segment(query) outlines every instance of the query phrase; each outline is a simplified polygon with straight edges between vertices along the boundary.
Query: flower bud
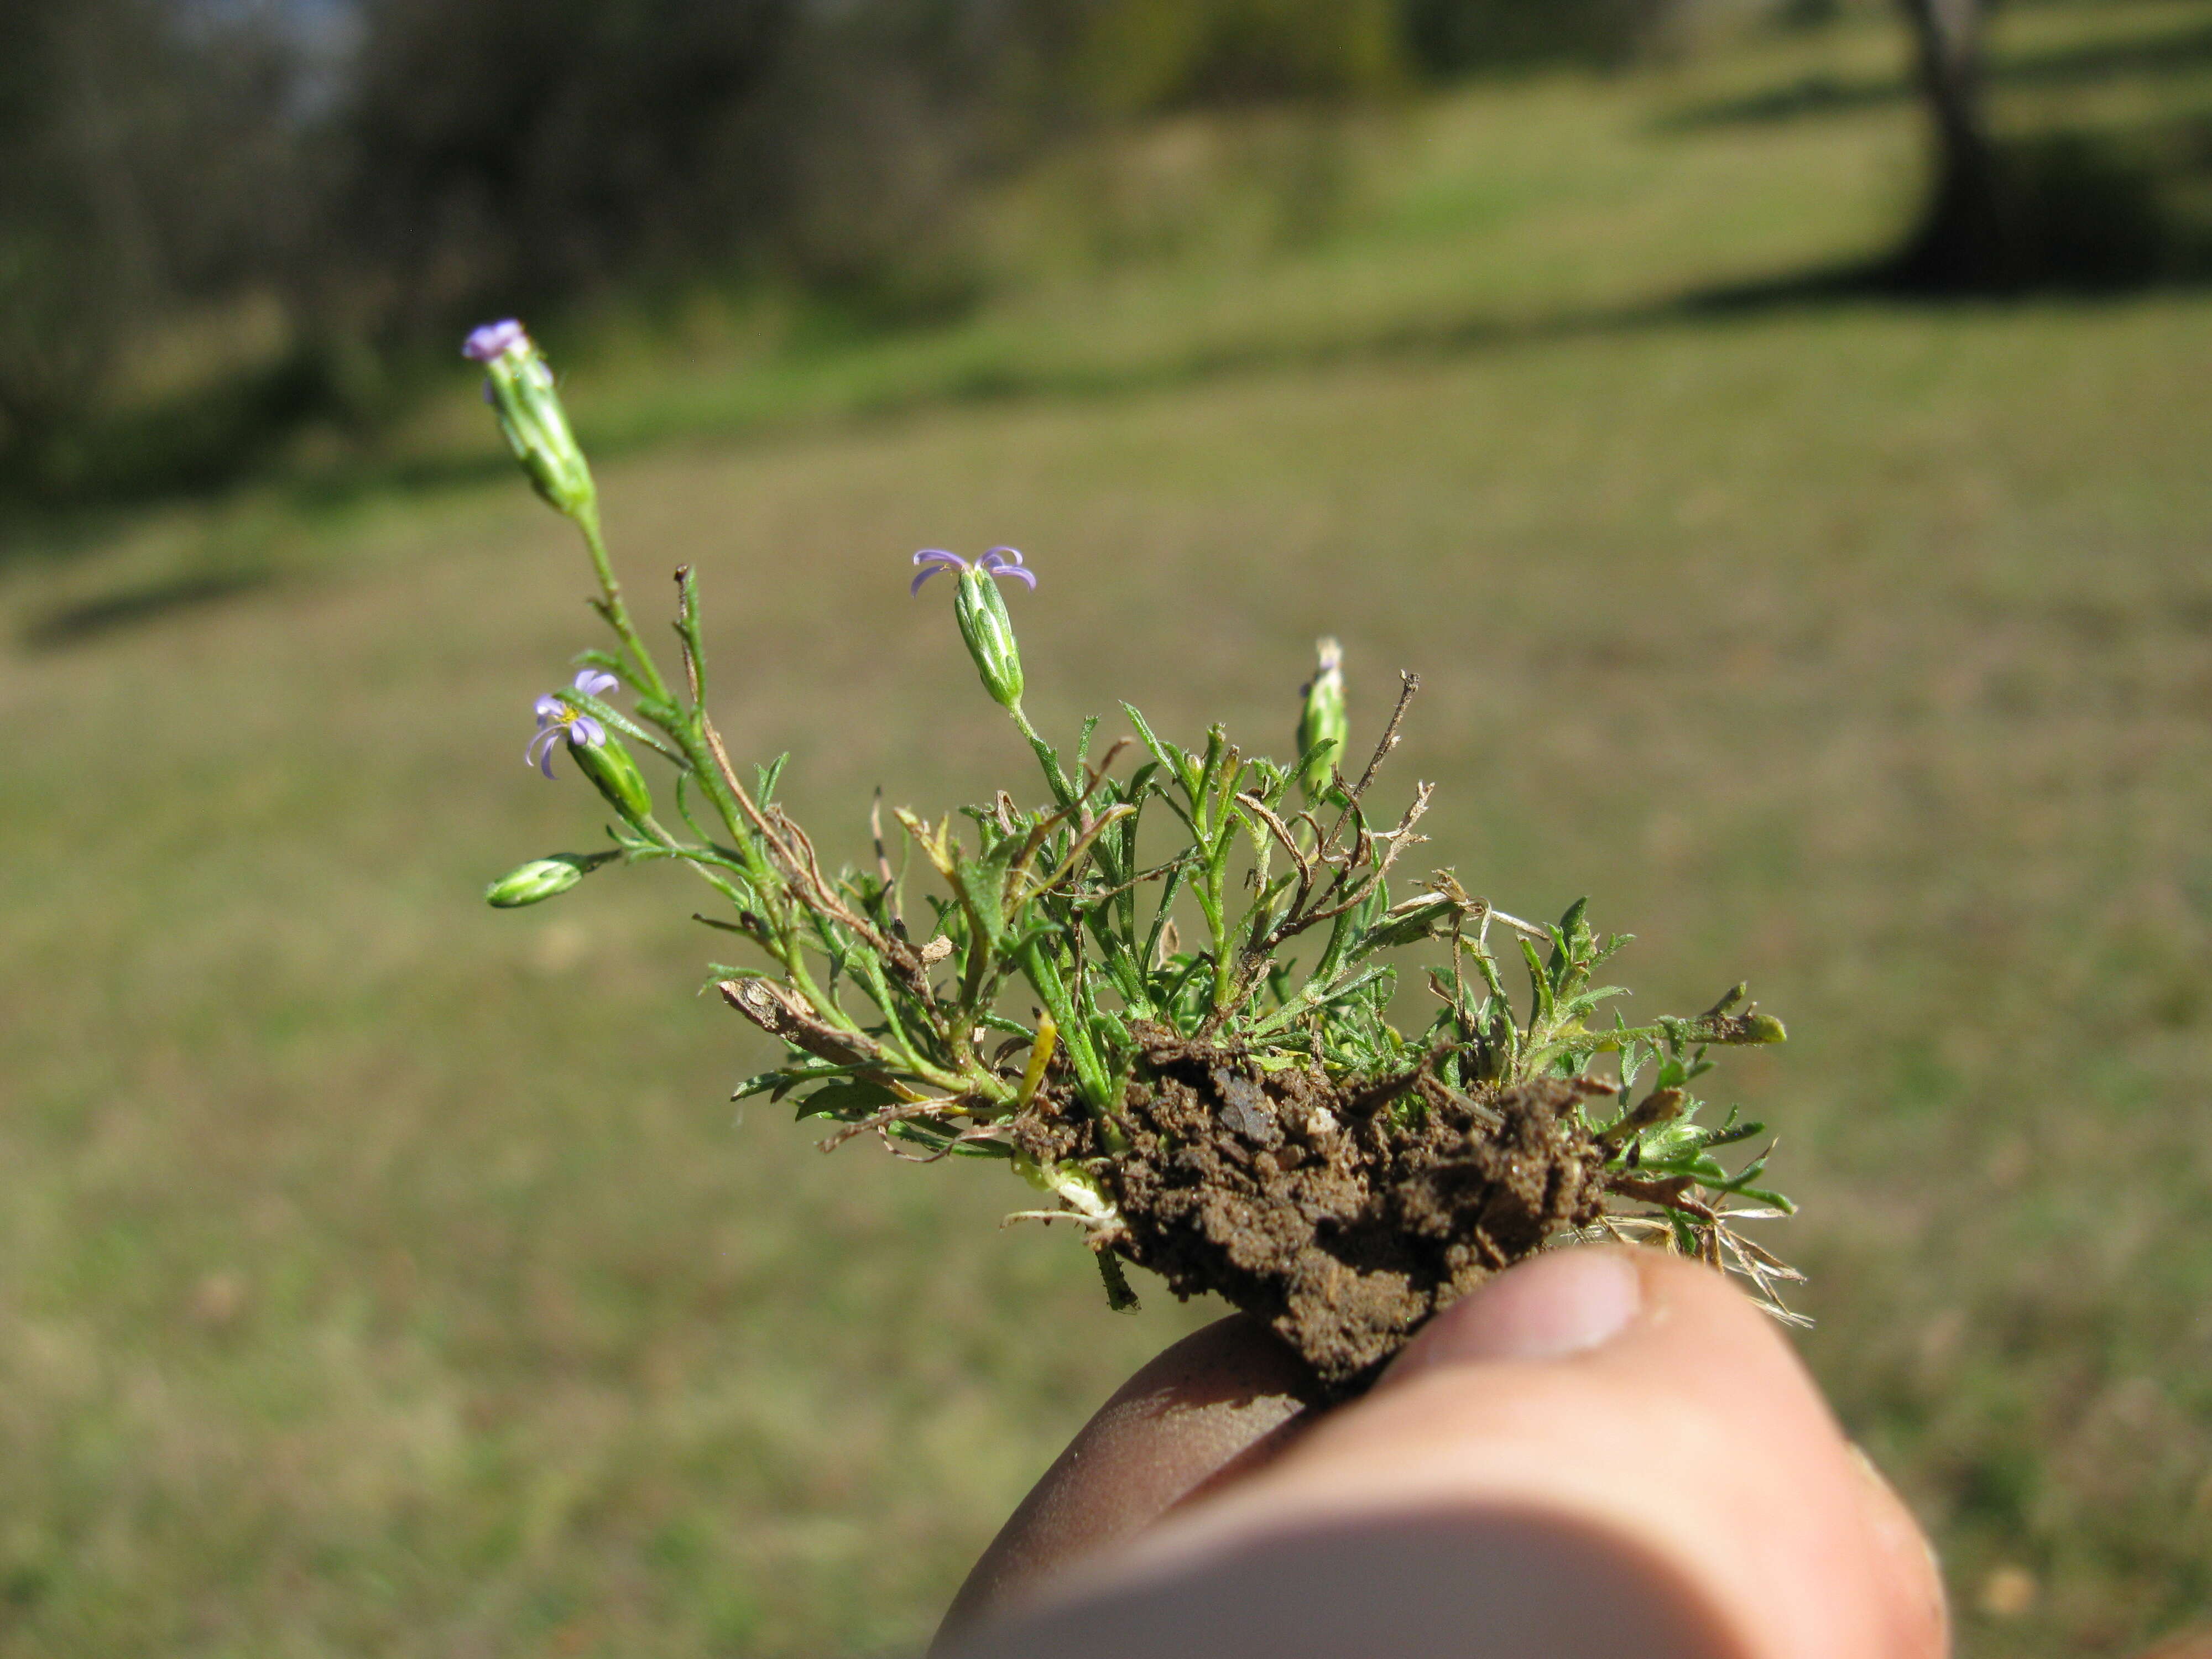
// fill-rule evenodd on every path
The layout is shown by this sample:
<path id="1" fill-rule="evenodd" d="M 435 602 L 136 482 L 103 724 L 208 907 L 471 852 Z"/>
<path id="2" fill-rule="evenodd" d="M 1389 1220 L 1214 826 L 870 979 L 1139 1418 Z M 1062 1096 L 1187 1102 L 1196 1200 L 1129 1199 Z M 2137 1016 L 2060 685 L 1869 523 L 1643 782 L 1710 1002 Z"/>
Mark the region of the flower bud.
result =
<path id="1" fill-rule="evenodd" d="M 598 744 L 571 743 L 569 750 L 572 761 L 623 818 L 641 827 L 652 811 L 650 795 L 642 774 L 629 753 L 610 732 Z"/>
<path id="2" fill-rule="evenodd" d="M 1787 1039 L 1786 1029 L 1780 1020 L 1771 1016 L 1754 1012 L 1745 1016 L 1743 1022 L 1743 1035 L 1738 1041 L 1748 1044 L 1762 1045 L 1784 1042 Z"/>
<path id="3" fill-rule="evenodd" d="M 1010 710 L 1018 707 L 1024 688 L 1024 677 L 1010 617 L 995 580 L 988 570 L 979 566 L 962 570 L 958 577 L 955 605 L 957 623 L 986 690 L 994 701 Z"/>
<path id="4" fill-rule="evenodd" d="M 572 519 L 593 508 L 596 492 L 586 460 L 568 427 L 549 365 L 520 325 L 511 320 L 483 326 L 469 335 L 463 354 L 483 365 L 487 373 L 486 398 L 497 416 L 502 434 L 542 499 Z"/>
<path id="5" fill-rule="evenodd" d="M 575 886 L 584 876 L 616 854 L 605 854 L 592 855 L 559 854 L 520 865 L 486 888 L 485 899 L 494 908 L 519 908 L 543 902 Z"/>
<path id="6" fill-rule="evenodd" d="M 1349 730 L 1344 684 L 1340 670 L 1341 648 L 1333 636 L 1317 641 L 1317 673 L 1304 690 L 1304 701 L 1297 733 L 1298 754 L 1306 760 L 1299 781 L 1309 801 L 1322 796 L 1331 787 L 1334 769 L 1342 759 Z"/>

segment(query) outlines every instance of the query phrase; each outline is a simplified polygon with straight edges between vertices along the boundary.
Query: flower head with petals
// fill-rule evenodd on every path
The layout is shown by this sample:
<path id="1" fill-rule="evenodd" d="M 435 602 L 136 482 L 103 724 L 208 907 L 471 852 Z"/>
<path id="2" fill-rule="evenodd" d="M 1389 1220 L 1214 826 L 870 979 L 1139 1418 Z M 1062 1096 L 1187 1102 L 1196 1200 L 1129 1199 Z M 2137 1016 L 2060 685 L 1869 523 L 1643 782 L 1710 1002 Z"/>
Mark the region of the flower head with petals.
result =
<path id="1" fill-rule="evenodd" d="M 508 319 L 478 326 L 466 337 L 462 349 L 464 356 L 480 364 L 489 364 L 512 349 L 528 345 L 529 338 L 523 325 L 517 319 Z"/>
<path id="2" fill-rule="evenodd" d="M 971 568 L 995 578 L 1010 577 L 1021 580 L 1033 592 L 1036 585 L 1036 574 L 1024 566 L 1020 550 L 1003 546 L 989 550 L 970 567 L 969 562 L 955 553 L 939 549 L 922 550 L 913 556 L 912 563 L 923 568 L 910 585 L 910 593 L 917 593 L 924 582 L 940 570 L 968 571 Z"/>
<path id="3" fill-rule="evenodd" d="M 563 738 L 572 748 L 597 747 L 605 744 L 607 735 L 603 722 L 558 694 L 539 697 L 535 705 L 538 730 L 526 749 L 526 763 L 538 767 L 548 779 L 553 778 L 552 755 Z M 574 690 L 587 697 L 598 698 L 617 685 L 615 676 L 601 672 L 586 669 L 574 676 Z"/>

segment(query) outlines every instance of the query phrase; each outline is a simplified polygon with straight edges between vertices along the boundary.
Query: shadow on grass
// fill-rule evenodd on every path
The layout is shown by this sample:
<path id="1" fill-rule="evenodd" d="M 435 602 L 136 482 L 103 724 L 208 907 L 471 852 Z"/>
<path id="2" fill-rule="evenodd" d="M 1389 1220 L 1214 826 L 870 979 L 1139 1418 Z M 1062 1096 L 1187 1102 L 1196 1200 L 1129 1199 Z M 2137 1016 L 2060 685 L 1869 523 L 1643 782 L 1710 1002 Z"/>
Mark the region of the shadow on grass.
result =
<path id="1" fill-rule="evenodd" d="M 2194 27 L 2172 30 L 2138 40 L 2094 42 L 2001 59 L 1994 67 L 1999 82 L 2022 86 L 2071 86 L 2124 76 L 2196 73 L 2212 63 L 2212 23 L 2199 22 Z"/>
<path id="2" fill-rule="evenodd" d="M 1890 267 L 1891 279 L 1902 289 L 1987 295 L 2041 292 L 2108 294 L 2164 286 L 2197 286 L 2212 278 L 2212 120 L 2197 118 L 2120 131 L 2062 130 L 2005 139 L 1996 146 L 1983 187 L 1971 200 L 1975 211 L 1946 217 L 1941 200 L 1933 200 Z"/>
<path id="3" fill-rule="evenodd" d="M 130 586 L 52 610 L 33 622 L 21 635 L 26 648 L 51 652 L 181 613 L 198 611 L 268 586 L 275 574 L 264 568 L 175 576 Z"/>
<path id="4" fill-rule="evenodd" d="M 927 410 L 1020 402 L 1132 398 L 1259 374 L 1371 362 L 1436 361 L 1731 318 L 1851 304 L 1911 304 L 1948 296 L 1913 280 L 1895 256 L 1691 290 L 1645 303 L 1522 318 L 1474 314 L 1361 331 L 1293 347 L 1258 340 L 1112 367 L 1072 368 L 996 362 L 854 397 L 830 408 L 800 410 L 768 405 L 718 413 L 693 410 L 601 422 L 579 421 L 579 437 L 601 465 L 672 441 L 738 439 L 814 426 L 854 428 L 894 422 Z M 486 449 L 459 455 L 363 459 L 307 477 L 248 461 L 231 475 L 165 499 L 217 501 L 243 488 L 268 493 L 289 511 L 319 518 L 386 497 L 433 498 L 511 479 L 514 465 L 504 453 Z M 50 648 L 244 593 L 270 579 L 264 574 L 193 575 L 76 605 L 40 622 L 26 639 Z M 30 557 L 54 562 L 106 544 L 119 518 L 150 499 L 133 493 L 123 500 L 21 507 L 0 518 L 0 568 Z M 2212 276 L 2212 260 L 2185 268 L 2166 260 L 2162 240 L 2132 233 L 2128 237 L 2086 239 L 2102 258 L 2116 248 L 2137 250 L 2106 277 L 2018 280 L 1972 290 L 1972 298 L 2063 291 L 2093 296 L 2140 289 L 2162 260 L 2165 277 L 2188 283 Z M 2088 202 L 2104 214 L 2129 199 L 2089 192 Z"/>
<path id="5" fill-rule="evenodd" d="M 2128 77 L 2180 76 L 2198 73 L 2212 63 L 2212 23 L 2199 22 L 2133 40 L 2095 41 L 2027 52 L 1992 52 L 1986 72 L 1991 86 L 2043 89 L 2071 88 Z M 1751 93 L 1689 105 L 1661 117 L 1653 124 L 1661 131 L 1677 132 L 1776 124 L 1893 106 L 1917 99 L 1912 81 L 1902 75 L 1849 77 L 1827 70 L 1814 70 L 1789 82 Z"/>
<path id="6" fill-rule="evenodd" d="M 1430 360 L 1732 317 L 1844 304 L 1905 304 L 2061 295 L 2090 298 L 2211 283 L 2212 119 L 2199 118 L 2126 133 L 2052 132 L 2008 142 L 1998 154 L 1999 228 L 1942 269 L 1928 260 L 1929 228 L 1924 224 L 1887 257 L 1692 291 L 1638 304 L 1525 318 L 1474 314 L 1347 332 L 1335 339 L 1291 345 L 1257 339 L 1112 365 L 1073 368 L 988 356 L 854 392 L 827 405 L 770 397 L 717 409 L 693 404 L 580 424 L 580 437 L 601 462 L 680 439 L 730 439 L 811 425 L 854 426 L 894 421 L 925 410 L 1033 399 L 1133 397 L 1246 375 L 1371 361 Z M 305 516 L 339 512 L 367 500 L 463 491 L 511 476 L 512 461 L 489 447 L 456 456 L 362 457 L 312 475 L 286 465 L 281 448 L 266 441 L 240 446 L 228 468 L 165 473 L 169 499 L 213 496 L 250 484 Z M 198 574 L 79 605 L 43 620 L 26 638 L 47 649 L 234 596 L 260 584 L 266 576 Z M 33 555 L 52 560 L 101 544 L 126 506 L 161 492 L 138 489 L 74 503 L 16 504 L 0 521 L 0 566 Z M 822 372 L 832 375 L 878 343 L 849 340 L 820 352 Z M 784 366 L 793 386 L 807 385 L 809 357 Z"/>
<path id="7" fill-rule="evenodd" d="M 379 436 L 430 387 L 449 383 L 412 360 L 377 370 L 372 395 L 346 387 L 348 365 L 336 353 L 308 348 L 276 362 L 239 372 L 148 407 L 65 424 L 34 448 L 0 452 L 0 570 L 33 557 L 52 561 L 103 543 L 121 515 L 149 506 L 220 499 L 245 486 L 273 486 L 301 511 L 339 507 L 362 497 L 465 488 L 512 470 L 503 452 L 487 451 L 452 457 L 379 456 Z M 354 456 L 308 466 L 299 462 L 297 439 L 317 426 L 328 429 Z"/>
<path id="8" fill-rule="evenodd" d="M 1790 82 L 1744 94 L 1695 104 L 1668 112 L 1653 122 L 1656 131 L 1670 134 L 1776 124 L 1894 106 L 1913 95 L 1910 84 L 1899 78 L 1846 78 L 1831 70 L 1814 70 Z"/>
<path id="9" fill-rule="evenodd" d="M 314 354 L 303 352 L 232 374 L 144 408 L 103 416 L 81 416 L 55 423 L 40 441 L 9 449 L 0 483 L 12 500 L 31 506 L 70 506 L 95 501 L 115 504 L 187 495 L 221 487 L 244 471 L 270 464 L 284 440 L 302 423 L 330 410 L 331 395 L 325 367 Z"/>
<path id="10" fill-rule="evenodd" d="M 368 501 L 398 495 L 425 497 L 463 490 L 514 476 L 514 462 L 502 452 L 481 452 L 447 457 L 367 458 L 331 469 L 303 475 L 264 449 L 240 454 L 227 468 L 211 468 L 189 483 L 159 489 L 140 480 L 113 494 L 96 493 L 79 497 L 0 495 L 0 573 L 16 564 L 61 562 L 108 544 L 132 513 L 155 506 L 219 501 L 246 489 L 272 491 L 286 507 L 306 516 L 336 512 Z M 242 591 L 261 579 L 234 582 L 228 592 Z M 629 446 L 618 444 L 605 448 L 611 454 Z"/>

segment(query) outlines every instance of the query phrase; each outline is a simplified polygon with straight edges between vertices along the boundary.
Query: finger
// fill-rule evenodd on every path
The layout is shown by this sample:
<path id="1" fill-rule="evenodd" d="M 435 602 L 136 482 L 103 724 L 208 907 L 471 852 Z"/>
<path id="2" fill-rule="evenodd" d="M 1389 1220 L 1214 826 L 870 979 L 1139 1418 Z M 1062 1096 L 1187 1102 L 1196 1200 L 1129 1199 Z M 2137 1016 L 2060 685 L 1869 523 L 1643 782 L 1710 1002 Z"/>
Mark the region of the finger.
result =
<path id="1" fill-rule="evenodd" d="M 1684 1570 L 1735 1608 L 1738 1622 L 1769 1632 L 1778 1654 L 1933 1655 L 1944 1651 L 1948 1632 L 1939 1572 L 1923 1534 L 1861 1450 L 1846 1440 L 1782 1331 L 1719 1275 L 1680 1258 L 1647 1251 L 1578 1251 L 1547 1257 L 1501 1278 L 1435 1322 L 1410 1345 L 1377 1391 L 1389 1408 L 1332 1450 L 1341 1459 L 1368 1458 L 1395 1437 L 1401 1460 L 1429 1415 L 1478 1410 L 1486 1426 L 1453 1437 L 1462 1475 L 1500 1493 L 1519 1486 L 1575 1495 L 1589 1511 L 1629 1504 L 1698 1519 L 1678 1536 L 1674 1556 Z M 1514 1422 L 1559 1413 L 1569 1401 L 1568 1390 L 1591 1419 L 1619 1422 L 1624 1437 L 1578 1455 L 1515 1435 Z M 1389 1398 L 1401 1389 L 1432 1396 L 1419 1409 Z M 1778 1612 L 1797 1621 L 1791 1634 Z"/>
<path id="2" fill-rule="evenodd" d="M 974 1567 L 945 1615 L 938 1642 L 1076 1560 L 1122 1541 L 1218 1478 L 1248 1473 L 1281 1449 L 1309 1416 L 1311 1378 L 1292 1350 L 1257 1322 L 1238 1316 L 1221 1320 L 1172 1346 L 1134 1375 L 1087 1423 L 1014 1512 Z"/>
<path id="3" fill-rule="evenodd" d="M 1865 1474 L 1780 1333 L 1710 1269 L 1655 1253 L 1577 1250 L 1548 1256 L 1504 1275 L 1431 1323 L 1366 1401 L 1316 1423 L 1273 1464 L 1064 1577 L 1018 1620 L 989 1632 L 973 1653 L 1175 1654 L 1441 1652 L 1524 1656 L 1605 1650 L 1631 1639 L 1642 1653 L 1763 1659 L 1938 1659 L 1946 1633 L 1933 1563 L 1894 1498 Z"/>

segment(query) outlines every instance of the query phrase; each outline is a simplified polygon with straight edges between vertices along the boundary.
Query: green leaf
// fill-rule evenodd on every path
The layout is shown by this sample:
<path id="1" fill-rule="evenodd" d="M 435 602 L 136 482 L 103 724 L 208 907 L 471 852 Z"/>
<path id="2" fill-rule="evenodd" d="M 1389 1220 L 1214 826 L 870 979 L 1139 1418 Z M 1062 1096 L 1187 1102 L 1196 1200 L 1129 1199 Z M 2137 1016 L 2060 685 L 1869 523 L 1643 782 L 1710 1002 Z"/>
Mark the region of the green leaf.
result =
<path id="1" fill-rule="evenodd" d="M 1349 957 L 1353 961 L 1382 949 L 1401 947 L 1435 935 L 1457 914 L 1458 905 L 1449 896 L 1437 895 L 1425 901 L 1415 901 L 1387 912 L 1379 922 L 1362 933 L 1352 947 Z"/>
<path id="2" fill-rule="evenodd" d="M 1767 1127 L 1763 1121 L 1750 1120 L 1733 1127 L 1725 1124 L 1720 1127 L 1705 1133 L 1710 1136 L 1704 1144 L 1709 1148 L 1729 1145 L 1756 1137 L 1765 1133 Z"/>
<path id="3" fill-rule="evenodd" d="M 1120 705 L 1134 726 L 1139 738 L 1159 764 L 1172 775 L 1181 777 L 1185 760 L 1180 750 L 1164 743 L 1156 736 L 1143 716 L 1133 704 L 1124 702 Z"/>
<path id="4" fill-rule="evenodd" d="M 755 1074 L 742 1080 L 730 1097 L 732 1101 L 741 1101 L 784 1087 L 790 1086 L 791 1080 L 787 1073 L 781 1068 Z"/>
<path id="5" fill-rule="evenodd" d="M 1532 1028 L 1550 1022 L 1553 1011 L 1553 987 L 1542 960 L 1539 956 L 1533 943 L 1524 936 L 1519 936 L 1519 942 L 1534 989 L 1534 1000 L 1530 1024 Z"/>
<path id="6" fill-rule="evenodd" d="M 1786 1215 L 1796 1215 L 1798 1207 L 1794 1201 L 1780 1193 L 1761 1188 L 1747 1185 L 1732 1185 L 1727 1189 L 1735 1194 L 1771 1206 Z"/>
<path id="7" fill-rule="evenodd" d="M 834 1083 L 816 1091 L 798 1102 L 797 1120 L 826 1116 L 846 1121 L 861 1121 L 896 1100 L 897 1096 L 880 1084 L 857 1079 Z"/>
<path id="8" fill-rule="evenodd" d="M 1613 998 L 1632 994 L 1626 987 L 1604 987 L 1577 994 L 1559 1007 L 1557 1017 L 1562 1023 L 1568 1023 L 1583 1018 L 1603 1001 Z M 1604 1046 L 1611 1046 L 1609 1037 Z"/>

